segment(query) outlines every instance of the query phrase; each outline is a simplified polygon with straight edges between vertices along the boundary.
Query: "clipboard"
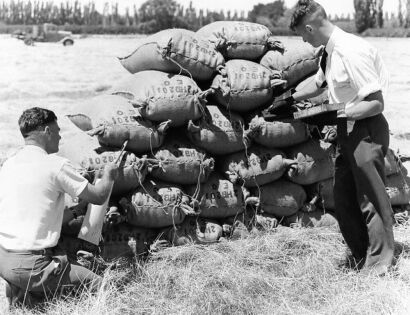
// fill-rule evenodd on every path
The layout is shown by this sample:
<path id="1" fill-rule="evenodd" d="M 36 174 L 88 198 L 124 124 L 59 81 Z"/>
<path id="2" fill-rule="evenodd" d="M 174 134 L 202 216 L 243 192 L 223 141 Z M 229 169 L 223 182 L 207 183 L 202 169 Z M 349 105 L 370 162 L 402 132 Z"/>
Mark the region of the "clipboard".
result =
<path id="1" fill-rule="evenodd" d="M 343 103 L 338 103 L 328 104 L 324 103 L 319 105 L 318 105 L 305 109 L 295 112 L 293 114 L 294 119 L 302 119 L 311 117 L 331 112 L 340 110 L 345 108 L 345 104 Z"/>

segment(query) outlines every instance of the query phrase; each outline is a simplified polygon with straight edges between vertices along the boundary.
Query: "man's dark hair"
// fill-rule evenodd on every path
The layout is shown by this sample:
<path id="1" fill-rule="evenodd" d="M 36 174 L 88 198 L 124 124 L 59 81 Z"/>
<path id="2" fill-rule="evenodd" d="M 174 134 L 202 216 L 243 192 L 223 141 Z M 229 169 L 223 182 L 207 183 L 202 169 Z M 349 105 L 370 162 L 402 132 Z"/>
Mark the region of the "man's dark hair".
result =
<path id="1" fill-rule="evenodd" d="M 313 0 L 299 0 L 296 5 L 293 13 L 291 18 L 290 29 L 294 31 L 304 20 L 307 16 L 308 17 L 318 14 L 324 18 L 325 19 L 327 19 L 327 15 L 323 7 L 318 3 Z"/>
<path id="2" fill-rule="evenodd" d="M 42 108 L 37 107 L 33 107 L 24 111 L 23 112 L 18 121 L 19 127 L 22 135 L 25 139 L 31 132 L 49 124 L 55 122 L 57 118 L 54 112 L 50 110 Z"/>

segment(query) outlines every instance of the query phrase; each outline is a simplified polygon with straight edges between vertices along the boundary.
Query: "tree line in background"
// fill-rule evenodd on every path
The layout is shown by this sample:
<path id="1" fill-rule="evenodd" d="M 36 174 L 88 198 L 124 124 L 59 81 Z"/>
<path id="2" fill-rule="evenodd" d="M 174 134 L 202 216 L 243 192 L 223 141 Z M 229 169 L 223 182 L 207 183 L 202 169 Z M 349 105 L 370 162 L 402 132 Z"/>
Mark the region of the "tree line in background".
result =
<path id="1" fill-rule="evenodd" d="M 380 28 L 385 27 L 388 21 L 388 27 L 399 27 L 410 28 L 410 0 L 399 0 L 398 2 L 397 17 L 393 13 L 389 16 L 387 12 L 383 15 L 383 8 L 384 0 L 354 0 L 355 18 L 356 31 L 360 33 L 369 28 Z"/>
<path id="2" fill-rule="evenodd" d="M 163 29 L 172 28 L 186 28 L 194 31 L 211 22 L 229 20 L 239 20 L 255 22 L 265 25 L 272 30 L 288 30 L 289 23 L 292 10 L 285 6 L 284 0 L 278 0 L 265 4 L 256 4 L 250 12 L 232 10 L 222 11 L 202 10 L 196 10 L 191 3 L 186 8 L 174 0 L 147 0 L 138 9 L 135 5 L 131 8 L 127 8 L 123 14 L 119 14 L 118 3 L 106 3 L 102 12 L 97 12 L 94 0 L 82 5 L 78 1 L 57 3 L 50 1 L 32 1 L 12 0 L 8 3 L 2 2 L 0 9 L 0 21 L 8 25 L 29 25 L 50 22 L 57 25 L 86 26 L 98 26 L 100 30 L 111 28 L 124 28 L 139 33 L 153 33 Z M 384 26 L 410 28 L 410 0 L 399 0 L 398 15 L 383 13 L 383 0 L 354 0 L 355 13 L 351 16 L 330 16 L 330 19 L 336 22 L 355 24 L 356 30 L 360 33 L 369 28 L 380 28 Z"/>

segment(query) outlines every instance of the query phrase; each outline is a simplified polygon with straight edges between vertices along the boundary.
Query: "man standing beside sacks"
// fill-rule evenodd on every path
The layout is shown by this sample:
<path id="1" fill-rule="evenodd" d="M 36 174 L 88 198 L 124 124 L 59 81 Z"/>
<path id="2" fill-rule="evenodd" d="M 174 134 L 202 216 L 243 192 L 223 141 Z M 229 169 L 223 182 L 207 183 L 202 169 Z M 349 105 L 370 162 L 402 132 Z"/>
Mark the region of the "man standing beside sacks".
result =
<path id="1" fill-rule="evenodd" d="M 24 304 L 30 306 L 41 300 L 48 294 L 54 295 L 64 286 L 72 287 L 89 286 L 93 289 L 100 287 L 102 279 L 91 271 L 77 264 L 68 261 L 66 253 L 57 246 L 63 221 L 67 221 L 73 218 L 74 214 L 64 211 L 64 193 L 95 204 L 103 204 L 109 196 L 114 181 L 118 175 L 118 169 L 115 163 L 106 167 L 101 181 L 95 185 L 90 184 L 86 179 L 76 172 L 70 162 L 66 159 L 52 154 L 58 152 L 60 137 L 60 131 L 55 114 L 51 110 L 35 107 L 24 111 L 18 121 L 25 143 L 24 147 L 4 163 L 0 171 L 0 277 L 6 280 L 6 295 L 11 305 Z"/>
<path id="2" fill-rule="evenodd" d="M 323 7 L 313 0 L 299 0 L 292 16 L 290 27 L 307 42 L 316 47 L 325 46 L 316 78 L 308 88 L 294 93 L 290 98 L 274 102 L 270 109 L 282 107 L 318 95 L 324 87 L 328 87 L 329 103 L 345 103 L 345 109 L 337 111 L 337 132 L 338 152 L 335 164 L 334 193 L 336 214 L 343 236 L 353 255 L 357 266 L 380 275 L 385 273 L 392 263 L 394 247 L 392 208 L 384 185 L 384 160 L 389 144 L 389 131 L 388 124 L 383 115 L 385 90 L 388 82 L 388 74 L 377 50 L 361 38 L 345 32 L 330 22 Z"/>

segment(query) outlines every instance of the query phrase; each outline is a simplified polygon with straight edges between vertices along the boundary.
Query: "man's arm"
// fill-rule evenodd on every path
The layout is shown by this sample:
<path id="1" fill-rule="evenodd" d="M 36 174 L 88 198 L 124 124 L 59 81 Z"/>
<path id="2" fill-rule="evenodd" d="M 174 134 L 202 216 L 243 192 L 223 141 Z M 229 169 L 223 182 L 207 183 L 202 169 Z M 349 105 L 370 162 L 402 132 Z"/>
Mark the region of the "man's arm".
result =
<path id="1" fill-rule="evenodd" d="M 304 86 L 302 90 L 297 91 L 292 95 L 295 101 L 300 102 L 298 101 L 303 101 L 316 96 L 320 95 L 324 90 L 324 88 L 322 88 L 318 87 L 317 82 L 316 80 L 310 80 L 310 82 Z"/>
<path id="2" fill-rule="evenodd" d="M 369 95 L 356 105 L 344 110 L 338 110 L 338 117 L 345 117 L 349 120 L 358 120 L 377 115 L 383 112 L 384 108 L 384 101 L 383 96 L 381 91 L 377 91 Z"/>
<path id="3" fill-rule="evenodd" d="M 88 183 L 87 185 L 78 197 L 83 200 L 96 205 L 102 205 L 106 200 L 108 198 L 115 180 L 118 175 L 118 167 L 114 164 L 109 164 L 105 166 L 104 173 L 100 181 L 98 181 L 95 185 Z"/>

